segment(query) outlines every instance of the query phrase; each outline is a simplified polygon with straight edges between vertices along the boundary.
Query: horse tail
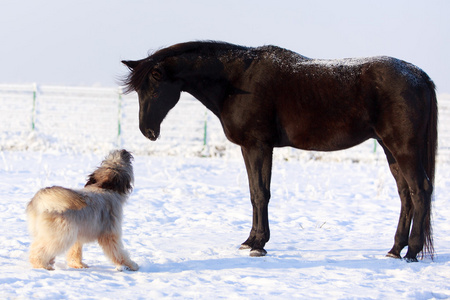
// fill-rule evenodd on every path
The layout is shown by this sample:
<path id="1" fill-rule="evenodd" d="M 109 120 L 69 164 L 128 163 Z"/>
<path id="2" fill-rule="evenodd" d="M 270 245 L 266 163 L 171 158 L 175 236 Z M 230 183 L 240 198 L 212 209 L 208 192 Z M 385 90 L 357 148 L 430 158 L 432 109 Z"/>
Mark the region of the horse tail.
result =
<path id="1" fill-rule="evenodd" d="M 438 109 L 435 83 L 425 74 L 430 100 L 430 113 L 428 118 L 425 144 L 426 146 L 423 156 L 423 165 L 432 187 L 434 187 L 435 169 L 437 151 L 438 141 L 438 130 L 437 126 L 438 122 Z M 429 255 L 433 259 L 434 255 L 433 236 L 431 220 L 432 212 L 432 205 L 433 195 L 430 195 L 430 200 L 428 203 L 428 208 L 424 223 L 424 238 L 425 236 L 424 247 L 422 253 L 422 257 L 425 255 Z"/>

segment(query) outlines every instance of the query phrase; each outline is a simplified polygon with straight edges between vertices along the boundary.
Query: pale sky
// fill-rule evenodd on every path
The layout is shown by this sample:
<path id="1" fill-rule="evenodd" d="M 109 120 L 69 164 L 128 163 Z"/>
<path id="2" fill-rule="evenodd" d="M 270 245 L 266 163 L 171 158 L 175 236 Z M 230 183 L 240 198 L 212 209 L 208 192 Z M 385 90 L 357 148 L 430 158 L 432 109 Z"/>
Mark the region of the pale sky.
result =
<path id="1" fill-rule="evenodd" d="M 177 43 L 195 40 L 219 40 L 249 46 L 257 46 L 271 44 L 287 48 L 312 58 L 338 58 L 389 55 L 408 61 L 422 68 L 435 81 L 439 93 L 450 93 L 450 0 L 377 0 L 373 1 L 355 0 L 304 1 L 300 0 L 253 1 L 237 0 L 224 1 L 202 0 L 177 1 L 173 0 L 142 1 L 96 0 L 51 0 L 47 1 L 31 0 L 26 1 L 0 0 L 0 83 L 28 83 L 85 86 L 117 86 L 118 80 L 128 71 L 119 62 L 124 59 L 138 59 L 146 57 L 148 52 Z"/>

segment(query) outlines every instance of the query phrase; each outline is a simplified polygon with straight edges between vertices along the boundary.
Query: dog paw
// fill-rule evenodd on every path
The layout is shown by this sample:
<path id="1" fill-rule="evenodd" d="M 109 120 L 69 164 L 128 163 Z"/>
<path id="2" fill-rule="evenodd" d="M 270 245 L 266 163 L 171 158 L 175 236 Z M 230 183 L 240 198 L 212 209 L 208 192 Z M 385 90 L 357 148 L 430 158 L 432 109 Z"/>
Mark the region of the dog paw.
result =
<path id="1" fill-rule="evenodd" d="M 45 265 L 41 264 L 33 264 L 32 267 L 36 269 L 45 269 L 51 271 L 55 270 L 53 266 L 54 265 L 49 264 Z"/>
<path id="2" fill-rule="evenodd" d="M 53 266 L 54 265 L 40 265 L 42 266 L 33 267 L 36 268 L 40 268 L 45 269 L 49 271 L 53 271 L 55 270 Z"/>
<path id="3" fill-rule="evenodd" d="M 69 265 L 68 266 L 72 268 L 80 269 L 84 268 L 88 268 L 90 267 L 86 264 L 82 262 L 80 263 L 71 262 L 67 264 Z"/>
<path id="4" fill-rule="evenodd" d="M 136 263 L 133 262 L 128 265 L 121 265 L 116 267 L 116 270 L 120 272 L 125 271 L 136 271 L 140 268 L 139 267 Z"/>

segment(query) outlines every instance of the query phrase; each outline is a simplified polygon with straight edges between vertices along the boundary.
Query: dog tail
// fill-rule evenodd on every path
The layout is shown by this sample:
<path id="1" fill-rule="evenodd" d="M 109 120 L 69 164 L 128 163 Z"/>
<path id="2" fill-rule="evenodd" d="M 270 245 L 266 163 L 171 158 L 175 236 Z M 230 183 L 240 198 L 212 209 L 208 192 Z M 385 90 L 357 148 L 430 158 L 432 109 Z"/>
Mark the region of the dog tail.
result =
<path id="1" fill-rule="evenodd" d="M 86 202 L 82 194 L 76 192 L 72 190 L 57 186 L 53 186 L 55 187 L 50 187 L 39 190 L 29 203 L 27 207 L 27 213 L 39 214 L 44 212 L 51 213 L 51 212 L 62 213 L 68 210 L 79 210 L 87 206 Z"/>

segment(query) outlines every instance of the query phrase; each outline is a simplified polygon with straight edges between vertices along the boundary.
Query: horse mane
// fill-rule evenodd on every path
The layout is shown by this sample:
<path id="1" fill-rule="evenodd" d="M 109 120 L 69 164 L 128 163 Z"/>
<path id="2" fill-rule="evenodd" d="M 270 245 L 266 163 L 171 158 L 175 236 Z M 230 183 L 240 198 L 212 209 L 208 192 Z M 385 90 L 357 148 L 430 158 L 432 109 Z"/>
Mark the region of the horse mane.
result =
<path id="1" fill-rule="evenodd" d="M 248 47 L 240 46 L 224 42 L 216 41 L 193 41 L 191 42 L 181 43 L 168 47 L 160 49 L 152 53 L 146 58 L 139 60 L 134 68 L 129 67 L 130 72 L 126 78 L 123 81 L 125 88 L 124 92 L 127 93 L 139 90 L 144 86 L 145 81 L 155 64 L 166 59 L 167 58 L 177 56 L 184 54 L 195 53 L 201 56 L 207 56 L 232 50 L 248 50 Z"/>
<path id="2" fill-rule="evenodd" d="M 183 43 L 176 44 L 172 46 L 165 48 L 159 50 L 150 55 L 147 59 L 155 57 L 160 60 L 164 59 L 168 57 L 177 56 L 181 54 L 190 53 L 196 52 L 201 55 L 212 54 L 223 51 L 236 50 L 244 50 L 248 49 L 247 47 L 236 45 L 229 43 L 218 41 L 194 41 Z"/>

